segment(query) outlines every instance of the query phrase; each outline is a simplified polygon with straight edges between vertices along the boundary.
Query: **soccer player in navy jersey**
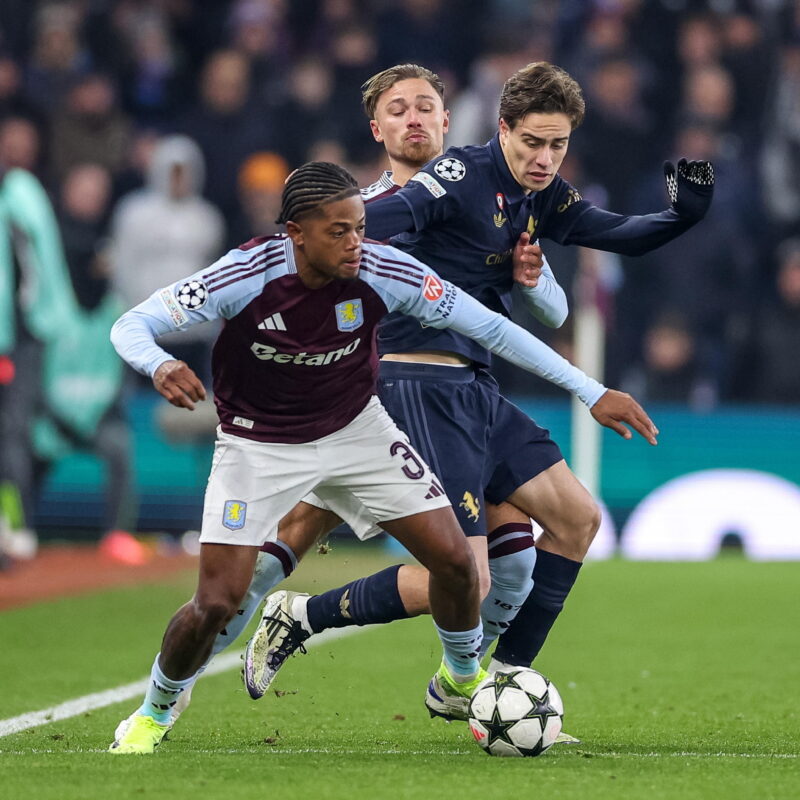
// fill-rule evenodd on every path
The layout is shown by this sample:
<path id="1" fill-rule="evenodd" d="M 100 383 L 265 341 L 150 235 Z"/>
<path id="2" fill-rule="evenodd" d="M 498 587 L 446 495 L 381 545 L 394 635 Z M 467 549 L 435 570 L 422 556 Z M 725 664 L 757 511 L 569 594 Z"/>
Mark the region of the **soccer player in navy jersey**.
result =
<path id="1" fill-rule="evenodd" d="M 488 353 L 457 334 L 425 327 L 393 314 L 381 325 L 379 346 L 382 354 L 380 392 L 387 409 L 438 471 L 451 498 L 463 510 L 460 520 L 465 531 L 486 533 L 488 508 L 488 560 L 493 586 L 482 606 L 485 642 L 504 629 L 491 666 L 531 664 L 561 610 L 601 520 L 597 505 L 570 471 L 548 434 L 498 395 L 487 371 Z M 452 148 L 412 175 L 403 188 L 393 187 L 385 174 L 371 189 L 377 198 L 367 206 L 367 233 L 426 260 L 487 306 L 507 315 L 513 281 L 512 258 L 527 235 L 623 253 L 641 254 L 674 238 L 703 217 L 713 192 L 713 169 L 706 161 L 664 166 L 671 207 L 658 215 L 622 216 L 592 206 L 557 173 L 568 147 L 570 133 L 583 120 L 584 104 L 579 85 L 559 67 L 534 62 L 508 79 L 500 100 L 499 133 L 484 147 Z M 393 69 L 374 77 L 365 87 L 365 102 L 375 137 L 386 144 L 396 179 L 402 169 L 415 168 L 413 157 L 447 125 L 439 79 L 410 75 L 392 85 Z M 388 576 L 384 572 L 309 601 L 284 592 L 274 596 L 264 611 L 266 622 L 302 619 L 306 633 L 334 625 L 361 624 L 381 619 L 375 608 L 378 587 L 401 582 L 404 568 Z M 430 693 L 426 701 L 432 711 L 454 719 L 464 713 L 462 700 L 440 703 Z M 287 649 L 271 647 L 279 638 L 263 645 L 269 673 L 280 667 Z M 542 299 L 538 284 L 523 291 L 534 313 Z M 544 528 L 534 551 L 529 516 Z M 336 599 L 348 596 L 348 616 L 339 613 Z M 480 484 L 478 465 L 491 465 Z"/>
<path id="2" fill-rule="evenodd" d="M 474 559 L 439 481 L 386 413 L 375 394 L 378 360 L 375 337 L 378 322 L 387 312 L 400 311 L 431 327 L 453 328 L 497 354 L 576 393 L 596 414 L 623 418 L 652 443 L 656 427 L 633 399 L 593 381 L 527 332 L 485 307 L 412 257 L 386 245 L 364 242 L 364 205 L 352 176 L 334 164 L 310 163 L 295 171 L 286 182 L 280 216 L 288 235 L 267 237 L 232 251 L 210 267 L 159 291 L 120 318 L 112 330 L 112 341 L 122 357 L 134 368 L 152 377 L 155 388 L 174 405 L 191 409 L 206 395 L 202 383 L 186 364 L 174 359 L 154 342 L 158 335 L 220 317 L 226 321 L 214 347 L 211 369 L 220 424 L 204 505 L 198 587 L 191 601 L 180 608 L 168 624 L 143 703 L 109 749 L 118 754 L 151 754 L 169 729 L 171 710 L 209 656 L 216 637 L 238 609 L 249 584 L 261 544 L 277 537 L 278 521 L 312 490 L 330 509 L 368 535 L 377 523 L 400 541 L 429 569 L 429 602 L 444 653 L 436 679 L 450 693 L 468 697 L 485 674 L 478 661 L 481 632 L 477 575 Z"/>

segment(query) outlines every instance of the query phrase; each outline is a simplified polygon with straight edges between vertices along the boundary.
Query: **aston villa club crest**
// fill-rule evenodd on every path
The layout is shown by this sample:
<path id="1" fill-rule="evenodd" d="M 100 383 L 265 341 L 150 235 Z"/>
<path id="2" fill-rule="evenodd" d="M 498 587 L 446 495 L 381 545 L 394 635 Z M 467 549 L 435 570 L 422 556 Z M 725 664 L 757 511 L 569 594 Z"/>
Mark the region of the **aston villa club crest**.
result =
<path id="1" fill-rule="evenodd" d="M 364 321 L 362 301 L 359 299 L 355 299 L 339 303 L 335 306 L 335 310 L 338 329 L 343 332 L 350 332 L 362 326 Z"/>
<path id="2" fill-rule="evenodd" d="M 223 526 L 231 530 L 240 530 L 244 527 L 246 519 L 247 503 L 242 501 L 234 500 L 227 500 L 224 505 L 223 514 Z"/>

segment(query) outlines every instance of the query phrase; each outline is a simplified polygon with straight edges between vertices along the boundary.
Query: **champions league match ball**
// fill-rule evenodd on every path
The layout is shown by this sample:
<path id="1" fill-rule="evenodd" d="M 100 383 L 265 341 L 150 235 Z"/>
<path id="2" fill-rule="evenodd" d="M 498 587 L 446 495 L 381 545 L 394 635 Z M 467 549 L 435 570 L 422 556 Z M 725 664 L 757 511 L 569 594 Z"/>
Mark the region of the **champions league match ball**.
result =
<path id="1" fill-rule="evenodd" d="M 530 757 L 537 756 L 549 749 L 561 732 L 564 711 L 562 699 L 556 687 L 544 676 L 530 668 L 517 667 L 497 671 L 481 684 L 471 699 L 469 707 L 469 727 L 478 744 L 490 755 L 509 757 Z"/>

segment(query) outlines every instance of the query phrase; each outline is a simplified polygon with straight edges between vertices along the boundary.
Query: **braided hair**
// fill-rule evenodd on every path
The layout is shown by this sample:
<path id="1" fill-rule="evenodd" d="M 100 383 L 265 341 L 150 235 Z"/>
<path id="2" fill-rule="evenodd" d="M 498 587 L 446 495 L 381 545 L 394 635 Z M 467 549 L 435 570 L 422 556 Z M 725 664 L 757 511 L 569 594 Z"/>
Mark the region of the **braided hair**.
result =
<path id="1" fill-rule="evenodd" d="M 359 191 L 357 182 L 347 170 L 340 166 L 327 162 L 308 162 L 293 172 L 286 180 L 282 194 L 281 212 L 275 222 L 279 224 L 297 220 L 318 210 L 320 206 L 356 195 Z"/>

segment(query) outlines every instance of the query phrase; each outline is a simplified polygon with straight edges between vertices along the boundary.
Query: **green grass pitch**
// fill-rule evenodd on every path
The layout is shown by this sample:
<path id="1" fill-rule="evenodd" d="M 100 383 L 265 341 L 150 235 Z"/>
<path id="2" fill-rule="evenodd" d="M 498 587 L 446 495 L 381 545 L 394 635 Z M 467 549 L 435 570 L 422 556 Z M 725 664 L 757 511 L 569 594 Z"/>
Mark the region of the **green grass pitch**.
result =
<path id="1" fill-rule="evenodd" d="M 169 738 L 152 757 L 113 757 L 105 752 L 116 724 L 139 701 L 128 701 L 0 738 L 0 796 L 10 799 L 225 798 L 467 798 L 682 798 L 800 798 L 800 604 L 797 598 L 800 564 L 758 564 L 727 557 L 700 564 L 591 563 L 587 566 L 554 633 L 536 665 L 558 685 L 566 705 L 566 730 L 584 739 L 581 745 L 556 747 L 538 759 L 494 759 L 479 751 L 465 725 L 429 719 L 421 703 L 426 682 L 437 666 L 440 651 L 428 618 L 395 623 L 324 644 L 290 661 L 267 696 L 257 703 L 247 697 L 235 670 L 203 678 L 196 688 L 193 703 Z M 145 677 L 169 615 L 192 591 L 194 576 L 184 574 L 165 585 L 116 590 L 41 604 L 0 614 L 2 720 Z M 386 559 L 374 549 L 337 547 L 329 556 L 310 558 L 291 583 L 316 591 L 383 565 Z"/>

